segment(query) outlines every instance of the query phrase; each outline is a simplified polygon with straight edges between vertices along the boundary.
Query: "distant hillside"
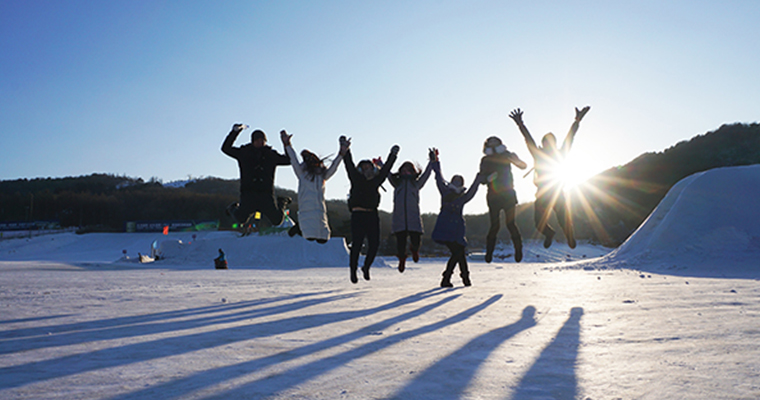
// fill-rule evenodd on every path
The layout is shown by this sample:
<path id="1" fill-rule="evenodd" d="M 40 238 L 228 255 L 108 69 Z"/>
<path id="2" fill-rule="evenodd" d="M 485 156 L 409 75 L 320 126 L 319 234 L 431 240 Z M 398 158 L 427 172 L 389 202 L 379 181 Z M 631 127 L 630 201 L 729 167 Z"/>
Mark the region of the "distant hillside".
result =
<path id="1" fill-rule="evenodd" d="M 661 152 L 643 154 L 624 166 L 610 169 L 590 179 L 573 198 L 579 237 L 592 238 L 606 245 L 615 246 L 623 242 L 646 218 L 675 183 L 691 174 L 719 167 L 748 165 L 760 163 L 760 124 L 725 124 L 718 129 L 679 143 Z M 581 198 L 587 199 L 588 207 L 581 207 Z"/>

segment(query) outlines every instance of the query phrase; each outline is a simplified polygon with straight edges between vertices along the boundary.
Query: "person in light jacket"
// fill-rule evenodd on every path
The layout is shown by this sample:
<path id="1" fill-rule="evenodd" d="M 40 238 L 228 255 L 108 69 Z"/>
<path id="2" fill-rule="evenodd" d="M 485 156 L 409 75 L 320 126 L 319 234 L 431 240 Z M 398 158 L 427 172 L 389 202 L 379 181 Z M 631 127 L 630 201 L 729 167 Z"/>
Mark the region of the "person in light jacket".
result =
<path id="1" fill-rule="evenodd" d="M 280 134 L 286 153 L 290 158 L 290 162 L 298 179 L 298 224 L 291 230 L 294 234 L 299 233 L 308 240 L 324 244 L 329 240 L 331 232 L 329 227 L 326 204 L 324 198 L 325 182 L 332 177 L 337 170 L 342 160 L 342 155 L 338 155 L 331 163 L 329 168 L 325 166 L 324 161 L 315 154 L 305 149 L 300 152 L 303 162 L 299 163 L 298 158 L 291 142 L 292 136 L 283 129 Z"/>
<path id="2" fill-rule="evenodd" d="M 397 244 L 398 270 L 402 273 L 405 269 L 405 264 L 407 256 L 406 250 L 407 236 L 410 240 L 410 249 L 413 261 L 418 262 L 423 227 L 419 205 L 420 197 L 419 192 L 428 180 L 432 170 L 432 164 L 435 160 L 435 153 L 431 150 L 428 163 L 423 173 L 410 161 L 403 162 L 396 173 L 389 175 L 388 180 L 394 188 L 394 204 L 392 216 L 392 227 L 391 232 L 396 236 Z"/>

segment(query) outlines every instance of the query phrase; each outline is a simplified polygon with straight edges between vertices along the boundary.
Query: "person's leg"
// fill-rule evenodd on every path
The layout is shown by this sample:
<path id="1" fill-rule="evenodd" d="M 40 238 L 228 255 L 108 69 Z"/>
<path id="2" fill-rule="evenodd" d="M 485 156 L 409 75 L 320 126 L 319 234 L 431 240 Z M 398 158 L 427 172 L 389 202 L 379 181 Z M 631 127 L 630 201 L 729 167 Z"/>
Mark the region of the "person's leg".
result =
<path id="1" fill-rule="evenodd" d="M 515 222 L 515 214 L 517 199 L 514 190 L 506 200 L 505 209 L 505 221 L 507 228 L 510 233 L 511 240 L 515 251 L 514 256 L 516 262 L 520 262 L 523 256 L 522 251 L 522 243 L 521 234 Z"/>
<path id="2" fill-rule="evenodd" d="M 564 193 L 560 193 L 554 205 L 554 210 L 561 227 L 566 237 L 568 245 L 571 249 L 576 247 L 576 242 L 574 236 L 574 228 L 572 219 L 572 215 L 569 209 Z"/>
<path id="3" fill-rule="evenodd" d="M 455 251 L 456 251 L 455 256 L 459 265 L 460 271 L 460 276 L 465 287 L 466 286 L 471 286 L 470 276 L 466 256 L 466 246 L 456 243 Z"/>
<path id="4" fill-rule="evenodd" d="M 406 254 L 406 247 L 407 235 L 408 231 L 400 231 L 395 233 L 397 246 L 397 257 L 399 261 L 398 268 L 399 272 L 404 272 L 405 268 L 405 263 L 407 255 Z"/>
<path id="5" fill-rule="evenodd" d="M 412 258 L 415 263 L 419 261 L 419 250 L 421 246 L 421 238 L 422 232 L 409 232 L 409 234 L 411 245 L 410 247 L 412 255 Z"/>
<path id="6" fill-rule="evenodd" d="M 451 277 L 458 261 L 456 254 L 456 243 L 452 242 L 446 242 L 445 244 L 452 254 L 447 262 L 446 267 L 442 275 L 441 287 L 453 287 L 453 284 L 451 282 Z"/>
<path id="7" fill-rule="evenodd" d="M 366 235 L 366 230 L 363 218 L 362 217 L 364 213 L 360 212 L 352 212 L 351 217 L 351 238 L 350 261 L 350 276 L 352 283 L 357 283 L 358 281 L 357 275 L 358 263 L 359 258 L 364 239 Z"/>
<path id="8" fill-rule="evenodd" d="M 258 206 L 263 216 L 264 216 L 268 219 L 261 226 L 278 226 L 283 222 L 285 214 L 282 208 L 278 207 L 273 196 L 265 195 L 260 197 Z"/>
<path id="9" fill-rule="evenodd" d="M 555 233 L 555 231 L 549 226 L 548 221 L 550 217 L 551 208 L 550 206 L 553 201 L 553 193 L 544 193 L 539 196 L 537 195 L 534 205 L 534 221 L 536 229 L 545 237 L 544 246 L 546 248 L 550 247 Z"/>
<path id="10" fill-rule="evenodd" d="M 485 260 L 488 264 L 492 261 L 493 253 L 495 249 L 496 241 L 499 229 L 500 229 L 500 219 L 501 207 L 499 203 L 499 197 L 496 195 L 489 194 L 487 196 L 487 202 L 489 210 L 490 227 L 486 239 L 486 251 Z"/>
<path id="11" fill-rule="evenodd" d="M 365 212 L 366 216 L 366 233 L 368 241 L 368 246 L 367 253 L 362 270 L 364 275 L 364 280 L 370 280 L 369 270 L 375 258 L 379 248 L 380 231 L 379 220 L 379 215 L 377 211 Z"/>

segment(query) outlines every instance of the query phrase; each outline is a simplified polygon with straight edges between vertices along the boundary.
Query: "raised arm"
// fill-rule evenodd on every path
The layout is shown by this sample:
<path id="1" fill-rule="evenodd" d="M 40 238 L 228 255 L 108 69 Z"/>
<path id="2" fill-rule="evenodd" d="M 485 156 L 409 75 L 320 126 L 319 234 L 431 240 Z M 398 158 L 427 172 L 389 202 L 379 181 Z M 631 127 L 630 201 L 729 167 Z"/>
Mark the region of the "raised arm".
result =
<path id="1" fill-rule="evenodd" d="M 520 169 L 526 169 L 527 165 L 524 161 L 519 158 L 517 154 L 512 152 L 508 152 L 507 155 L 507 159 L 513 164 Z"/>
<path id="2" fill-rule="evenodd" d="M 333 159 L 330 165 L 326 171 L 324 177 L 325 181 L 329 179 L 334 175 L 343 159 L 343 155 L 344 153 L 342 150 L 342 145 L 337 156 Z"/>
<path id="3" fill-rule="evenodd" d="M 509 113 L 509 117 L 513 119 L 518 126 L 521 133 L 524 138 L 528 148 L 531 154 L 535 156 L 538 152 L 538 148 L 535 142 L 524 123 L 522 117 L 524 112 L 518 108 Z"/>
<path id="4" fill-rule="evenodd" d="M 438 150 L 432 147 L 429 151 L 429 160 L 427 165 L 425 169 L 422 174 L 418 177 L 417 182 L 417 188 L 420 189 L 425 185 L 431 174 L 433 165 L 437 160 L 437 156 Z"/>
<path id="5" fill-rule="evenodd" d="M 480 172 L 475 177 L 472 184 L 465 194 L 459 200 L 464 204 L 470 201 L 474 197 L 477 192 L 479 184 L 482 179 Z"/>
<path id="6" fill-rule="evenodd" d="M 378 181 L 377 185 L 379 186 L 386 178 L 390 172 L 391 169 L 397 158 L 397 155 L 400 149 L 399 145 L 394 145 L 391 149 L 387 161 L 383 165 L 378 174 L 374 179 Z"/>
<path id="7" fill-rule="evenodd" d="M 564 139 L 562 147 L 560 151 L 565 155 L 568 153 L 572 145 L 575 136 L 579 127 L 580 122 L 588 111 L 590 110 L 590 106 L 587 106 L 580 110 L 576 107 L 575 109 L 576 113 L 575 119 L 565 139 Z"/>
<path id="8" fill-rule="evenodd" d="M 444 194 L 447 188 L 447 183 L 443 178 L 439 161 L 435 161 L 432 168 L 435 173 L 436 177 L 436 182 L 439 193 L 442 195 Z"/>
<path id="9" fill-rule="evenodd" d="M 234 124 L 231 130 L 225 139 L 222 145 L 221 150 L 223 153 L 231 157 L 235 157 L 238 149 L 233 147 L 235 141 L 239 135 L 245 128 L 245 124 Z"/>
<path id="10" fill-rule="evenodd" d="M 280 133 L 281 139 L 283 143 L 284 148 L 289 158 L 292 167 L 297 177 L 301 179 L 304 174 L 304 169 L 300 164 L 297 157 L 295 150 L 293 149 L 291 141 L 292 135 L 287 134 L 285 130 L 282 130 Z"/>

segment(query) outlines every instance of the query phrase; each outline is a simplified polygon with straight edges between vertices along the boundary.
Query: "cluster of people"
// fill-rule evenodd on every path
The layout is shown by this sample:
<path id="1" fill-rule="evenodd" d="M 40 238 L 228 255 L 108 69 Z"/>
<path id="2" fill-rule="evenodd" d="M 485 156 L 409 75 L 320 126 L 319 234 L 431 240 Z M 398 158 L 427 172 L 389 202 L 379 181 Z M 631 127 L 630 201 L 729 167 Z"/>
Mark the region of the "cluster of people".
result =
<path id="1" fill-rule="evenodd" d="M 410 253 L 413 261 L 418 262 L 423 228 L 419 204 L 420 192 L 433 172 L 441 199 L 440 211 L 431 235 L 434 241 L 447 247 L 451 254 L 443 274 L 441 287 L 452 287 L 451 278 L 458 264 L 462 282 L 466 287 L 471 285 L 466 255 L 465 222 L 462 209 L 475 195 L 480 185 L 486 185 L 490 224 L 486 240 L 485 262 L 492 262 L 502 211 L 513 244 L 515 261 L 520 262 L 523 256 L 520 230 L 515 223 L 515 208 L 518 203 L 513 183 L 512 165 L 523 170 L 528 166 L 515 152 L 510 152 L 497 136 L 485 139 L 480 168 L 468 189 L 462 175 L 453 175 L 449 181 L 443 178 L 438 149 L 430 148 L 424 171 L 411 161 L 404 161 L 395 173 L 391 173 L 401 147 L 393 145 L 384 163 L 381 159 L 364 159 L 355 164 L 351 152 L 351 139 L 340 136 L 338 155 L 326 166 L 325 159 L 306 149 L 300 151 L 300 162 L 292 145 L 292 135 L 283 130 L 279 133 L 286 153 L 282 155 L 267 145 L 266 134 L 260 130 L 254 130 L 249 144 L 235 148 L 234 142 L 247 125 L 235 124 L 222 145 L 222 152 L 237 160 L 240 171 L 240 201 L 228 207 L 228 213 L 242 226 L 248 226 L 255 213 L 260 213 L 272 225 L 281 225 L 285 215 L 284 209 L 292 199 L 274 196 L 274 178 L 276 166 L 291 165 L 298 180 L 298 222 L 289 232 L 290 236 L 300 235 L 311 241 L 326 243 L 330 237 L 324 193 L 326 181 L 334 175 L 342 161 L 351 184 L 348 201 L 351 218 L 350 281 L 357 284 L 361 249 L 366 238 L 367 250 L 361 269 L 364 280 L 370 280 L 370 268 L 376 256 L 380 242 L 380 227 L 378 209 L 381 197 L 379 189 L 386 178 L 393 188 L 392 232 L 397 240 L 398 271 L 403 273 Z M 560 183 L 554 176 L 570 149 L 581 121 L 591 107 L 575 108 L 575 119 L 561 147 L 557 147 L 556 137 L 548 132 L 537 145 L 523 121 L 523 110 L 515 109 L 509 115 L 517 125 L 533 158 L 534 182 L 537 188 L 534 212 L 535 227 L 544 237 L 544 248 L 551 246 L 556 231 L 547 222 L 554 211 L 571 249 L 576 246 L 571 214 Z"/>

